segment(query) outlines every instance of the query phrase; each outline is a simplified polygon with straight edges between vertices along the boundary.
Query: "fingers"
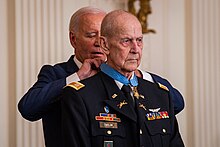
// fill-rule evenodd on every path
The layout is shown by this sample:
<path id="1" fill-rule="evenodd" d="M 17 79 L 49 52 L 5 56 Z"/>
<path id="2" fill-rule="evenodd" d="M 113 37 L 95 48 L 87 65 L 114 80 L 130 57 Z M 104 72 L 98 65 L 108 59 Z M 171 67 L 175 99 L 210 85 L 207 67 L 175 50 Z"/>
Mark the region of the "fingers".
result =
<path id="1" fill-rule="evenodd" d="M 84 61 L 81 67 L 77 73 L 77 74 L 80 79 L 80 80 L 85 79 L 94 75 L 99 71 L 99 69 L 100 65 L 105 61 L 98 59 L 88 59 L 84 60 Z"/>
<path id="2" fill-rule="evenodd" d="M 100 59 L 90 59 L 90 64 L 92 69 L 97 70 L 99 70 L 100 65 L 103 63 L 104 63 L 104 61 Z"/>

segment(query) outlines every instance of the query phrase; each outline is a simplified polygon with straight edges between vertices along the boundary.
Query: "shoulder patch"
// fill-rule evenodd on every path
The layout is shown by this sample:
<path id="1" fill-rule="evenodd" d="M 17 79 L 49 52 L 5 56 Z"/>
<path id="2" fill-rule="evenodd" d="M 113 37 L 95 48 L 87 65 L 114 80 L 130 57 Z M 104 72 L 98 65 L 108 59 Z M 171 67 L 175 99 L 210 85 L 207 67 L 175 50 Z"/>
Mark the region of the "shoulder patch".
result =
<path id="1" fill-rule="evenodd" d="M 85 85 L 79 82 L 73 82 L 65 86 L 66 88 L 68 86 L 73 88 L 77 90 L 81 89 L 81 88 L 85 87 Z"/>
<path id="2" fill-rule="evenodd" d="M 167 91 L 169 91 L 169 89 L 164 85 L 158 82 L 159 87 Z"/>

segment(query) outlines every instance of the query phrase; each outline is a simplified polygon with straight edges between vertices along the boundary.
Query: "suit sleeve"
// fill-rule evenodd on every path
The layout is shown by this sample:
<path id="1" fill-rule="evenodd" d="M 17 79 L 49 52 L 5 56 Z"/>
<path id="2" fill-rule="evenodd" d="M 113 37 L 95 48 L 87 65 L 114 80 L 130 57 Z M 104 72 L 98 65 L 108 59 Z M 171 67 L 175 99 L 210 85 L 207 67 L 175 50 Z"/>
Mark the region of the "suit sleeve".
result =
<path id="1" fill-rule="evenodd" d="M 91 147 L 91 144 L 89 132 L 89 121 L 86 108 L 84 103 L 82 97 L 81 98 L 74 89 L 69 87 L 66 87 L 63 92 L 61 99 L 61 103 L 62 121 L 61 125 L 62 133 L 63 147 Z"/>
<path id="2" fill-rule="evenodd" d="M 28 120 L 33 121 L 39 120 L 40 119 L 44 116 L 45 112 L 47 112 L 53 104 L 55 102 L 58 100 L 58 96 L 61 92 L 63 87 L 66 85 L 66 81 L 65 77 L 60 79 L 59 80 L 57 76 L 58 71 L 61 72 L 64 70 L 60 68 L 55 69 L 54 67 L 49 65 L 44 65 L 46 66 L 43 66 L 39 74 L 38 75 L 38 79 L 37 81 L 28 91 L 21 99 L 18 104 L 18 109 L 23 117 Z"/>

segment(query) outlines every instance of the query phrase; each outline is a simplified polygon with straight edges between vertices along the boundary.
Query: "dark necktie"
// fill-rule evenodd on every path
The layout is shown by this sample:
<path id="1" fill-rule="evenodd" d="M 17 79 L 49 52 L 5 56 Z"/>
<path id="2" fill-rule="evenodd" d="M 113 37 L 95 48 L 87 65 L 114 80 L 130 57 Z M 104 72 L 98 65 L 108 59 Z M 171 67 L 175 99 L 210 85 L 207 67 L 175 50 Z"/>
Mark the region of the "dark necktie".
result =
<path id="1" fill-rule="evenodd" d="M 127 85 L 123 85 L 122 88 L 123 89 L 121 89 L 125 96 L 128 100 L 129 104 L 131 104 L 132 107 L 135 107 L 135 102 L 131 95 L 131 87 Z"/>

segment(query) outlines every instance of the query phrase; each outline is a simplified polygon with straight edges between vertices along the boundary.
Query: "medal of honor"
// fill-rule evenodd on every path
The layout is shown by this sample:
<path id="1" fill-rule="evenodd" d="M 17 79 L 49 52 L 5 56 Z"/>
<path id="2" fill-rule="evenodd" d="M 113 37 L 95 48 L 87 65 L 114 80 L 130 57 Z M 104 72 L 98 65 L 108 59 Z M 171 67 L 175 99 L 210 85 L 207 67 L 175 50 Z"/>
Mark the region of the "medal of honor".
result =
<path id="1" fill-rule="evenodd" d="M 137 89 L 137 87 L 136 85 L 133 89 L 133 93 L 135 98 L 138 99 L 139 99 L 139 95 L 140 96 Z"/>

